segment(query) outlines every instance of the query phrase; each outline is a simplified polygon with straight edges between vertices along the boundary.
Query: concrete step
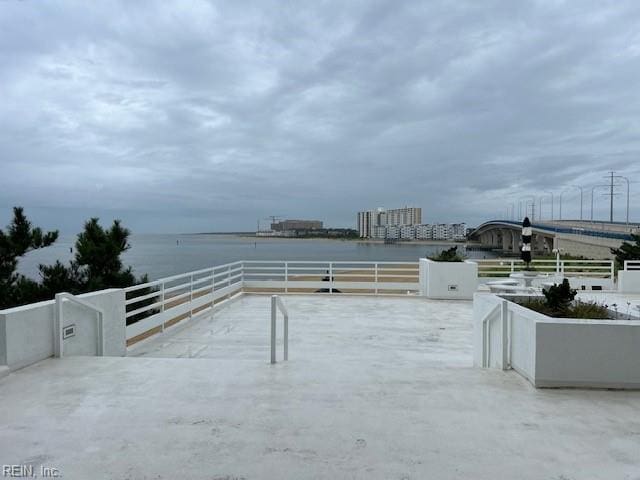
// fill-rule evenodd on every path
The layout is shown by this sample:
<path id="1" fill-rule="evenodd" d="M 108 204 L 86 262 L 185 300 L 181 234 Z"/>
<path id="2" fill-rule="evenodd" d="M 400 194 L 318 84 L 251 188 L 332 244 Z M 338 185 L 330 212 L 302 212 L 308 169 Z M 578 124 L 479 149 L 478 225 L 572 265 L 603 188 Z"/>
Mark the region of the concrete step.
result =
<path id="1" fill-rule="evenodd" d="M 8 366 L 0 366 L 0 378 L 2 378 L 9 375 L 10 371 L 10 370 Z"/>

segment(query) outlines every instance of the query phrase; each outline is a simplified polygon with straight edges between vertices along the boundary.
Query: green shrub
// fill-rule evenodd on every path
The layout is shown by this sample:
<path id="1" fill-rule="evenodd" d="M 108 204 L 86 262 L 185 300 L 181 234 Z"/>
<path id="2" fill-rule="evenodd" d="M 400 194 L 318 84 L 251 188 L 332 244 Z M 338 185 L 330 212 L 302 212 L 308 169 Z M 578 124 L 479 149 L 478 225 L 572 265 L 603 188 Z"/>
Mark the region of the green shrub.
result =
<path id="1" fill-rule="evenodd" d="M 593 302 L 575 301 L 577 291 L 571 288 L 567 279 L 564 279 L 560 285 L 556 284 L 544 290 L 543 289 L 544 298 L 537 297 L 528 299 L 518 303 L 530 309 L 548 316 L 566 318 L 607 319 L 611 318 L 610 314 L 606 306 Z"/>
<path id="2" fill-rule="evenodd" d="M 464 262 L 464 257 L 457 253 L 457 245 L 450 248 L 442 251 L 437 255 L 426 257 L 433 261 L 442 262 Z"/>
<path id="3" fill-rule="evenodd" d="M 577 291 L 571 288 L 568 280 L 564 279 L 560 285 L 556 284 L 542 290 L 545 297 L 547 306 L 553 311 L 562 312 L 566 312 L 575 298 Z"/>

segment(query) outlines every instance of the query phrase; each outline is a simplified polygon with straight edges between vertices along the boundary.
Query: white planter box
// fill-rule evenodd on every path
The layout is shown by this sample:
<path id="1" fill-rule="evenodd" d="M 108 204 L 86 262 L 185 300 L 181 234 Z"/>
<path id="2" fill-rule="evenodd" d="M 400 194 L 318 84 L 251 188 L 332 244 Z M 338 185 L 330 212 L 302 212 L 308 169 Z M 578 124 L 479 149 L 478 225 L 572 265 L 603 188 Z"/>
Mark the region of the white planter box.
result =
<path id="1" fill-rule="evenodd" d="M 457 262 L 438 262 L 427 259 L 420 259 L 419 265 L 420 281 L 420 292 L 422 296 L 433 299 L 472 299 L 477 286 L 477 277 L 478 267 L 477 263 L 471 261 Z"/>
<path id="2" fill-rule="evenodd" d="M 503 308 L 494 308 L 506 300 L 493 294 L 477 293 L 474 297 L 474 365 L 481 366 L 484 357 L 490 368 L 512 368 L 531 382 L 535 387 L 569 387 L 635 389 L 640 387 L 640 320 L 599 320 L 552 318 L 511 302 L 507 301 L 506 331 L 503 327 Z M 505 341 L 508 348 L 502 349 Z"/>
<path id="3" fill-rule="evenodd" d="M 620 270 L 618 273 L 618 291 L 621 293 L 631 293 L 640 294 L 640 270 Z"/>

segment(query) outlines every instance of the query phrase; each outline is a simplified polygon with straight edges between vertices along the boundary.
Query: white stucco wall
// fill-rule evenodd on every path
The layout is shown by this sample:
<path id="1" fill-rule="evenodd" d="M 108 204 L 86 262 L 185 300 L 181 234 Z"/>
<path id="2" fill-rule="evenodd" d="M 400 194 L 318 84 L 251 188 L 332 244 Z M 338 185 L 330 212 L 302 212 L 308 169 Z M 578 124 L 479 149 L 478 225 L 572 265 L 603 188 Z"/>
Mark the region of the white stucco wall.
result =
<path id="1" fill-rule="evenodd" d="M 626 271 L 621 269 L 618 273 L 618 292 L 623 293 L 640 294 L 640 270 L 632 270 Z"/>
<path id="2" fill-rule="evenodd" d="M 0 311 L 0 364 L 8 366 L 12 370 L 23 367 L 52 356 L 54 352 L 54 335 L 55 301 L 47 301 Z M 115 356 L 122 356 L 126 354 L 125 324 L 125 295 L 122 289 L 110 289 L 77 296 L 104 310 L 104 340 L 105 346 L 104 355 Z M 97 341 L 97 314 L 85 308 L 68 302 L 64 302 L 63 326 L 75 325 L 75 336 L 64 339 L 64 355 L 96 355 Z"/>
<path id="3" fill-rule="evenodd" d="M 420 290 L 420 294 L 428 298 L 437 299 L 472 299 L 477 287 L 477 277 L 478 265 L 474 262 L 470 261 L 460 262 L 436 262 L 429 259 L 421 258 L 419 264 Z"/>
<path id="4" fill-rule="evenodd" d="M 565 318 L 560 322 L 549 320 L 536 322 L 536 353 L 535 386 L 540 387 L 556 387 L 560 386 L 610 388 L 640 388 L 640 322 L 636 321 L 571 320 Z"/>

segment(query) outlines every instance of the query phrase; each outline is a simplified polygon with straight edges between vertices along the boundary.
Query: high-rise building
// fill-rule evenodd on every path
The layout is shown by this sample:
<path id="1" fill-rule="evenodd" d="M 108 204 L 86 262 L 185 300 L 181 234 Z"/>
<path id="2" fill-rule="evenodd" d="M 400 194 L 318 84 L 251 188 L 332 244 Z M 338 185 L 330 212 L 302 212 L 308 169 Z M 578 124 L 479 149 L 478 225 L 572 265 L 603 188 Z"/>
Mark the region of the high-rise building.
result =
<path id="1" fill-rule="evenodd" d="M 375 227 L 387 227 L 391 226 L 398 227 L 420 224 L 422 220 L 422 212 L 420 207 L 405 207 L 403 208 L 387 210 L 383 208 L 379 208 L 375 210 L 363 211 L 357 213 L 357 227 L 360 237 L 365 238 L 381 238 L 374 235 Z M 378 230 L 375 235 L 379 234 Z"/>

